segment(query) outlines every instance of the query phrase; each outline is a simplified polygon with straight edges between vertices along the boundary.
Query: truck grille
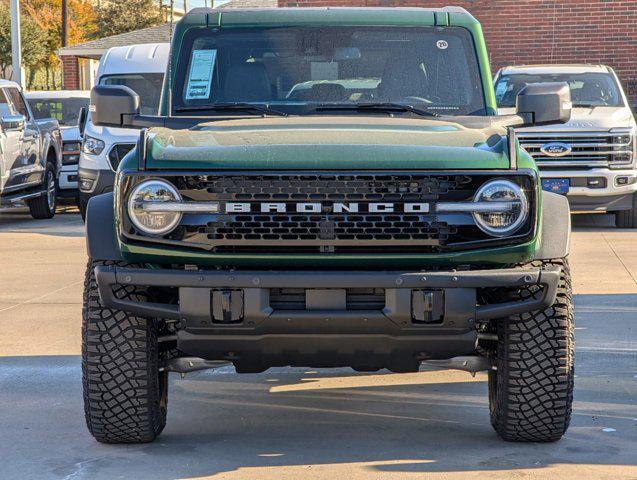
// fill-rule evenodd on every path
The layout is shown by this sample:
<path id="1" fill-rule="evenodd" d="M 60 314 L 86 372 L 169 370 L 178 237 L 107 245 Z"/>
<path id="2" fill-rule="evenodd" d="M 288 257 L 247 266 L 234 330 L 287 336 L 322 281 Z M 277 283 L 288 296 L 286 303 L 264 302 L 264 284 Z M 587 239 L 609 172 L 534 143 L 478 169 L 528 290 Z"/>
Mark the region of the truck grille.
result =
<path id="1" fill-rule="evenodd" d="M 470 247 L 482 242 L 511 244 L 514 239 L 498 240 L 485 234 L 476 226 L 470 213 L 452 214 L 405 212 L 405 204 L 433 204 L 439 201 L 469 201 L 482 184 L 493 177 L 495 173 L 471 174 L 408 173 L 402 174 L 372 173 L 324 173 L 318 174 L 296 173 L 275 174 L 235 173 L 226 174 L 178 176 L 161 175 L 176 186 L 184 200 L 202 202 L 220 202 L 220 214 L 185 214 L 178 229 L 157 241 L 188 247 L 201 248 L 219 253 L 435 253 L 450 248 Z M 533 177 L 518 173 L 510 178 L 518 182 L 530 195 L 531 204 L 536 203 Z M 369 212 L 368 205 L 385 203 L 396 206 L 393 212 Z M 356 204 L 361 207 L 359 212 L 335 212 L 334 204 Z M 294 208 L 306 203 L 320 205 L 320 212 L 298 213 Z M 261 212 L 259 206 L 270 203 L 286 206 L 284 212 Z M 139 240 L 153 241 L 147 237 L 135 236 L 135 229 L 127 222 L 123 222 L 124 234 Z M 530 219 L 515 238 L 521 241 L 533 232 L 533 223 Z M 228 212 L 228 202 L 251 206 L 249 211 L 237 213 Z M 507 172 L 498 172 L 497 176 L 506 176 Z"/>
<path id="2" fill-rule="evenodd" d="M 630 136 L 625 133 L 591 132 L 546 133 L 526 132 L 518 132 L 520 144 L 535 160 L 538 166 L 543 169 L 598 168 L 608 168 L 612 166 L 629 165 L 632 161 L 632 155 L 633 149 Z M 564 144 L 570 148 L 564 155 L 551 156 L 541 150 L 552 143 Z"/>
<path id="3" fill-rule="evenodd" d="M 121 161 L 135 146 L 135 144 L 116 144 L 110 149 L 108 156 L 109 162 L 113 170 L 116 171 Z"/>

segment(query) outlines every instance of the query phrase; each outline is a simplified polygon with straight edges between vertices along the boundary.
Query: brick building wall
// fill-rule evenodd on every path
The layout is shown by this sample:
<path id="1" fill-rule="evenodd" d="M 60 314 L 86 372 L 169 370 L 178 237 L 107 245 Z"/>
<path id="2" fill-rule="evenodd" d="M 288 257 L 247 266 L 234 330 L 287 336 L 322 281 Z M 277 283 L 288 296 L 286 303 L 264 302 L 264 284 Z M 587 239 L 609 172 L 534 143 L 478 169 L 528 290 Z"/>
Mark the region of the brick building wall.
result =
<path id="1" fill-rule="evenodd" d="M 78 57 L 70 55 L 61 56 L 62 66 L 62 87 L 66 90 L 80 90 L 80 70 Z"/>
<path id="2" fill-rule="evenodd" d="M 331 6 L 437 7 L 452 5 L 464 7 L 474 15 L 482 24 L 489 49 L 494 73 L 500 67 L 512 64 L 553 63 L 601 63 L 613 67 L 620 77 L 633 106 L 637 106 L 637 1 L 600 0 L 401 0 L 279 0 L 280 7 Z"/>

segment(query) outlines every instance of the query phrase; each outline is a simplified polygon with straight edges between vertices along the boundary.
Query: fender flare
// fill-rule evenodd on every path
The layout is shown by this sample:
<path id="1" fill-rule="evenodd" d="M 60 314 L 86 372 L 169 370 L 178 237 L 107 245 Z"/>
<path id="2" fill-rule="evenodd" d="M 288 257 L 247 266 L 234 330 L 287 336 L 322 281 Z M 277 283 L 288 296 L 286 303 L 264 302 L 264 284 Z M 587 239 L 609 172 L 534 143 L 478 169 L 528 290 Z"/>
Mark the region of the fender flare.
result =
<path id="1" fill-rule="evenodd" d="M 534 260 L 545 260 L 561 258 L 568 256 L 570 249 L 571 227 L 571 218 L 569 202 L 566 196 L 550 192 L 542 191 L 542 200 L 541 229 L 540 247 L 535 253 Z"/>
<path id="2" fill-rule="evenodd" d="M 62 152 L 62 145 L 57 142 L 53 140 L 53 136 L 50 131 L 44 131 L 42 134 L 42 141 L 40 145 L 41 150 L 40 153 L 40 160 L 43 166 L 45 165 L 48 159 L 49 152 L 53 151 L 55 158 L 55 167 L 59 170 L 61 166 Z"/>
<path id="3" fill-rule="evenodd" d="M 55 146 L 51 140 L 51 133 L 47 131 L 42 134 L 42 142 L 40 145 L 41 150 L 39 153 L 39 163 L 44 169 L 48 161 L 49 153 L 52 149 L 55 156 L 55 162 L 54 166 L 56 170 L 56 172 L 59 171 L 58 158 L 58 153 Z"/>
<path id="4" fill-rule="evenodd" d="M 89 258 L 96 260 L 119 261 L 123 260 L 121 254 L 118 243 L 115 229 L 114 206 L 114 197 L 112 192 L 110 192 L 90 198 L 87 208 L 86 219 L 86 233 L 87 251 Z"/>

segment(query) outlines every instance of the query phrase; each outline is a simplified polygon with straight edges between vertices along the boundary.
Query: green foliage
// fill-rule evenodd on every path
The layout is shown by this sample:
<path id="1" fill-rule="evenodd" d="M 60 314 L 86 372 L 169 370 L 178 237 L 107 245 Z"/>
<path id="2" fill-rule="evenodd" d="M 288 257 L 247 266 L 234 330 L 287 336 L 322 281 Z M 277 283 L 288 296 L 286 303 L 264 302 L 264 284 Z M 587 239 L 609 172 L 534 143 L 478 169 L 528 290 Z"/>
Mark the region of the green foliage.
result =
<path id="1" fill-rule="evenodd" d="M 94 6 L 97 13 L 97 28 L 96 37 L 99 38 L 127 32 L 161 24 L 165 20 L 163 15 L 156 0 L 101 0 L 98 6 Z"/>
<path id="2" fill-rule="evenodd" d="M 24 66 L 32 68 L 38 67 L 41 63 L 45 61 L 47 56 L 47 46 L 48 38 L 46 33 L 38 27 L 35 21 L 27 16 L 21 15 L 21 22 L 22 57 Z M 12 63 L 11 44 L 11 29 L 10 10 L 7 5 L 0 3 L 0 46 L 0 73 L 5 72 Z"/>

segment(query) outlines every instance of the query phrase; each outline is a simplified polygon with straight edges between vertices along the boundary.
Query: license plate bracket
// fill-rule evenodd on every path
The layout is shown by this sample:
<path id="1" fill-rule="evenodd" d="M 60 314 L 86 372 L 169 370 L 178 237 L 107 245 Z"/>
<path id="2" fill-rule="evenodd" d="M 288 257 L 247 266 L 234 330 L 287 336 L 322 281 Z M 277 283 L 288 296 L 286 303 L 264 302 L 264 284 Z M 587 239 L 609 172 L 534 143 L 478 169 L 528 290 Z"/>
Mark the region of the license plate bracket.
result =
<path id="1" fill-rule="evenodd" d="M 347 306 L 346 295 L 346 289 L 308 289 L 305 291 L 306 299 L 306 310 L 346 310 Z"/>

